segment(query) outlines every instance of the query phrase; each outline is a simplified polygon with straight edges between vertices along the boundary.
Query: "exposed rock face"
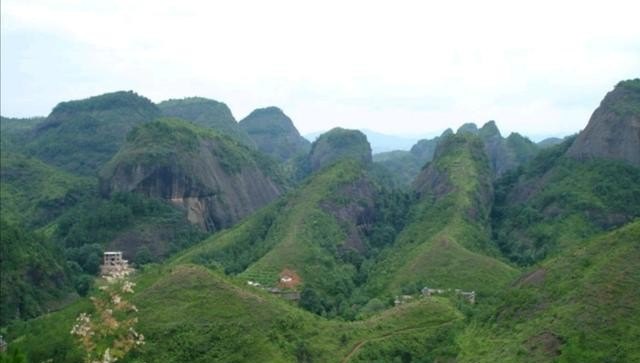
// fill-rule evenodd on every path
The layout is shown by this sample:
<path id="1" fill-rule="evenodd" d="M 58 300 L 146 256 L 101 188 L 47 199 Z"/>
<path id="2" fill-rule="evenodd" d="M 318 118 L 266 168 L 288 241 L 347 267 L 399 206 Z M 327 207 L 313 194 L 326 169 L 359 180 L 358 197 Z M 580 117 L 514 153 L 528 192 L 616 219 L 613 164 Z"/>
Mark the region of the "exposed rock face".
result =
<path id="1" fill-rule="evenodd" d="M 334 128 L 320 136 L 312 145 L 309 159 L 311 170 L 315 172 L 340 160 L 347 159 L 354 159 L 362 162 L 368 164 L 372 162 L 371 148 L 365 135 L 361 132 L 357 130 L 350 130 L 339 128 Z"/>
<path id="2" fill-rule="evenodd" d="M 599 158 L 624 161 L 640 168 L 640 78 L 621 82 L 612 91 L 607 94 L 599 106 L 594 112 L 587 126 L 579 135 L 567 153 L 568 156 L 578 159 L 584 159 Z"/>
<path id="3" fill-rule="evenodd" d="M 375 199 L 377 191 L 371 181 L 367 177 L 362 177 L 352 183 L 341 186 L 337 192 L 331 198 L 321 202 L 322 209 L 335 217 L 346 230 L 347 238 L 344 247 L 356 250 L 360 252 L 365 252 L 366 246 L 363 237 L 367 230 L 371 225 L 374 219 L 375 209 Z M 335 202 L 335 198 L 348 201 L 347 203 L 339 203 Z"/>
<path id="4" fill-rule="evenodd" d="M 241 129 L 245 131 L 252 139 L 260 151 L 269 155 L 281 161 L 285 161 L 299 155 L 307 153 L 310 148 L 310 142 L 301 136 L 289 117 L 284 114 L 283 111 L 276 107 L 268 107 L 266 108 L 256 109 L 239 123 Z"/>
<path id="5" fill-rule="evenodd" d="M 164 116 L 178 118 L 192 122 L 200 126 L 213 129 L 220 133 L 231 137 L 251 147 L 255 147 L 253 140 L 241 129 L 228 106 L 224 103 L 209 99 L 200 97 L 189 97 L 182 99 L 174 99 L 161 102 L 158 105 Z"/>
<path id="6" fill-rule="evenodd" d="M 150 197 L 162 198 L 185 208 L 189 221 L 211 232 L 231 226 L 247 215 L 278 197 L 283 192 L 283 185 L 278 176 L 274 165 L 246 147 L 224 136 L 194 126 L 180 120 L 161 120 L 136 129 L 129 135 L 127 143 L 101 173 L 103 192 L 108 193 L 117 191 L 138 192 Z"/>
<path id="7" fill-rule="evenodd" d="M 154 120 L 161 115 L 159 109 L 149 100 L 130 91 L 126 92 L 122 91 L 102 95 L 76 101 L 63 102 L 57 105 L 43 123 L 35 127 L 32 136 L 32 140 L 25 146 L 28 152 L 49 163 L 62 168 L 66 170 L 82 174 L 94 174 L 116 153 L 124 141 L 127 133 L 135 126 Z"/>
<path id="8" fill-rule="evenodd" d="M 533 158 L 539 150 L 536 144 L 524 137 L 516 133 L 510 134 L 507 138 L 503 138 L 499 130 L 494 121 L 489 121 L 482 126 L 479 130 L 476 125 L 472 123 L 465 124 L 458 129 L 458 134 L 462 134 L 466 133 L 479 136 L 483 141 L 485 151 L 489 159 L 492 172 L 495 176 L 499 176 L 510 170 L 514 169 Z"/>

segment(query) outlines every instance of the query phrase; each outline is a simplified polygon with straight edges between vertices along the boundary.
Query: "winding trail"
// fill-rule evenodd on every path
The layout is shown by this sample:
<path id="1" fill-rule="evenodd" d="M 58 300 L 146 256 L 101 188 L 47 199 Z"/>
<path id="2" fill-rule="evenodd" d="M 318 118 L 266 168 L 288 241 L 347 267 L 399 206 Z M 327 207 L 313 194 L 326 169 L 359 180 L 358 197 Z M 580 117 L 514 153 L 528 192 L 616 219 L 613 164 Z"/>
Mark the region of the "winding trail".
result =
<path id="1" fill-rule="evenodd" d="M 351 360 L 359 351 L 366 343 L 383 340 L 392 336 L 412 331 L 434 328 L 434 326 L 414 326 L 400 329 L 392 332 L 386 333 L 380 336 L 372 338 L 362 340 L 357 343 L 342 360 L 341 363 L 345 363 Z M 446 325 L 451 323 L 457 319 L 452 320 L 441 324 L 441 326 Z"/>

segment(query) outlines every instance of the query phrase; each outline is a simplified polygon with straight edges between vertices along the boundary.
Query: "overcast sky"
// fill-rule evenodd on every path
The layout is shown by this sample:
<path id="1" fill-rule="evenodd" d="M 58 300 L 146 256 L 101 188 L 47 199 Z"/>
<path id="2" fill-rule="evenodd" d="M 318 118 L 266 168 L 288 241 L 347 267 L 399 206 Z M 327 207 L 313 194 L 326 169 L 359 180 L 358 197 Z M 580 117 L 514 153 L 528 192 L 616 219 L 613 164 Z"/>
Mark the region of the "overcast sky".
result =
<path id="1" fill-rule="evenodd" d="M 565 135 L 581 130 L 599 101 L 619 80 L 640 77 L 640 1 L 499 1 L 263 1 L 166 1 L 153 0 L 91 1 L 1 0 L 1 112 L 3 116 L 47 115 L 58 102 L 119 90 L 133 90 L 156 101 L 200 95 L 227 103 L 238 120 L 255 108 L 277 104 L 289 115 L 303 134 L 336 126 L 372 129 L 383 133 L 413 135 L 429 134 L 467 122 L 496 121 L 504 134 L 514 130 L 538 139 L 540 135 Z"/>

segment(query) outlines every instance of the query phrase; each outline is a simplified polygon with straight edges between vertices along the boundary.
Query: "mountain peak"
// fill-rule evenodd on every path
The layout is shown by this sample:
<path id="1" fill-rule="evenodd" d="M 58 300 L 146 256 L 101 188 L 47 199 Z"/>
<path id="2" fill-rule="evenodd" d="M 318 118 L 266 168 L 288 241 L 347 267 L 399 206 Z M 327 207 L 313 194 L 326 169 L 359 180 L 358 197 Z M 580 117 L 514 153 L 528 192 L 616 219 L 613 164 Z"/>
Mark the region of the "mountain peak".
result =
<path id="1" fill-rule="evenodd" d="M 479 131 L 477 125 L 474 123 L 466 123 L 464 124 L 458 128 L 457 133 L 465 133 L 478 134 Z"/>
<path id="2" fill-rule="evenodd" d="M 284 161 L 305 153 L 309 150 L 310 143 L 300 135 L 293 122 L 280 108 L 273 106 L 264 108 L 260 108 L 253 111 L 239 123 L 240 128 L 249 135 L 259 150 L 279 160 Z"/>
<path id="3" fill-rule="evenodd" d="M 568 156 L 578 159 L 586 159 L 599 158 L 625 161 L 635 166 L 640 166 L 640 78 L 621 82 L 610 92 L 605 96 L 600 105 L 593 113 L 586 128 L 579 134 L 575 142 L 567 152 Z"/>
<path id="4" fill-rule="evenodd" d="M 317 140 L 312 144 L 310 156 L 311 170 L 315 172 L 340 160 L 349 158 L 361 161 L 367 164 L 372 162 L 372 155 L 370 145 L 365 134 L 358 130 L 352 130 L 340 128 L 335 128 L 319 136 Z"/>
<path id="5" fill-rule="evenodd" d="M 479 129 L 479 133 L 482 137 L 486 137 L 493 136 L 502 137 L 500 132 L 495 122 L 496 121 L 491 120 L 484 124 L 480 130 Z"/>

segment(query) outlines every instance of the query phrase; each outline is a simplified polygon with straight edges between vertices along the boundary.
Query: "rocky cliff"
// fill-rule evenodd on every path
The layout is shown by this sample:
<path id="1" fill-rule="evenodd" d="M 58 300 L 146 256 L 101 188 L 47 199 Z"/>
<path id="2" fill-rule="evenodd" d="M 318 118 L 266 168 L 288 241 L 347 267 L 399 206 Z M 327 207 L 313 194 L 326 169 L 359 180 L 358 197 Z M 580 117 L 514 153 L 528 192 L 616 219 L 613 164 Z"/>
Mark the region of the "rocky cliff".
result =
<path id="1" fill-rule="evenodd" d="M 310 148 L 310 142 L 301 136 L 291 120 L 282 110 L 276 107 L 268 107 L 266 108 L 256 109 L 239 123 L 241 129 L 245 131 L 251 138 L 261 152 L 265 153 L 281 161 L 285 161 L 297 156 L 308 152 Z"/>
<path id="2" fill-rule="evenodd" d="M 213 231 L 230 226 L 257 209 L 272 201 L 282 193 L 284 186 L 276 165 L 240 143 L 216 132 L 176 119 L 163 119 L 137 128 L 128 135 L 126 144 L 101 172 L 101 187 L 104 193 L 119 191 L 135 191 L 150 197 L 162 198 L 185 208 L 189 220 L 209 231 Z"/>
<path id="3" fill-rule="evenodd" d="M 598 158 L 614 160 L 621 160 L 640 168 L 640 78 L 621 82 L 610 92 L 605 96 L 600 105 L 593 113 L 586 128 L 581 132 L 567 153 L 568 156 L 578 159 L 587 159 Z"/>

